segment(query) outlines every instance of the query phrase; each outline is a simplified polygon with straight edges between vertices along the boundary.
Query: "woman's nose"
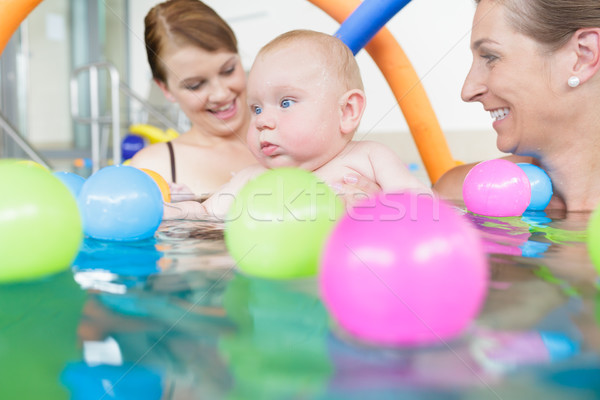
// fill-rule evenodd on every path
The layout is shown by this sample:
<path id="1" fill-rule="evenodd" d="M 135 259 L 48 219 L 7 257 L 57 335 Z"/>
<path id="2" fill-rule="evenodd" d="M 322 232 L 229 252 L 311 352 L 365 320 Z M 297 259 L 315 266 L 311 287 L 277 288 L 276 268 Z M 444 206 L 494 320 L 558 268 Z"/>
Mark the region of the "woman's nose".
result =
<path id="1" fill-rule="evenodd" d="M 226 99 L 228 95 L 229 91 L 227 85 L 222 80 L 217 80 L 213 82 L 210 88 L 209 99 L 212 103 L 217 103 Z"/>
<path id="2" fill-rule="evenodd" d="M 461 92 L 461 96 L 462 100 L 466 102 L 470 102 L 479 101 L 481 96 L 487 92 L 487 86 L 485 85 L 481 76 L 475 69 L 474 66 L 472 66 L 464 82 Z"/>

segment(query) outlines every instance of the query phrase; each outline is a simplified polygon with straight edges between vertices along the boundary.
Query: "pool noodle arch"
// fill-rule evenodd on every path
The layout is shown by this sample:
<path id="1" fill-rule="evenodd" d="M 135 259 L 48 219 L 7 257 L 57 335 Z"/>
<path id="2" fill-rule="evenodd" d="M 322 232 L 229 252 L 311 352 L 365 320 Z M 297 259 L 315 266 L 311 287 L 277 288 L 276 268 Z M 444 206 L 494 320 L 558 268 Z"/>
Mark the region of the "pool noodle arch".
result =
<path id="1" fill-rule="evenodd" d="M 351 43 L 355 53 L 364 46 L 385 77 L 404 115 L 431 181 L 435 183 L 441 175 L 456 164 L 452 157 L 434 112 L 418 77 L 406 55 L 388 30 L 383 25 L 410 0 L 366 0 L 361 4 L 360 0 L 308 0 L 342 24 L 337 35 Z M 2 18 L 0 25 L 0 55 L 16 29 L 27 16 L 42 0 L 0 0 L 0 15 L 10 17 Z M 348 18 L 348 24 L 343 23 Z"/>
<path id="2" fill-rule="evenodd" d="M 387 28 L 382 27 L 364 47 L 379 68 L 389 85 L 403 113 L 430 179 L 433 184 L 445 172 L 458 164 L 452 157 L 439 123 L 419 78 L 406 55 Z M 366 0 L 361 4 L 360 0 L 308 0 L 325 12 L 342 25 L 337 35 L 343 34 L 348 31 L 343 29 L 344 21 L 354 19 L 351 29 L 357 29 L 357 36 L 362 36 L 369 39 L 365 34 L 365 29 L 373 33 L 372 14 L 376 8 L 368 7 L 369 3 L 389 3 L 384 14 L 387 19 L 379 18 L 376 23 L 385 23 L 391 17 L 390 12 L 395 6 L 397 11 L 407 2 L 390 0 Z"/>
<path id="3" fill-rule="evenodd" d="M 42 0 L 0 0 L 0 16 L 2 16 L 0 23 L 0 55 L 1 55 L 6 45 L 15 31 L 21 23 L 27 16 Z"/>
<path id="4" fill-rule="evenodd" d="M 387 22 L 405 6 L 412 0 L 366 0 L 345 19 L 336 33 L 335 36 L 341 39 L 352 51 L 356 55 Z"/>

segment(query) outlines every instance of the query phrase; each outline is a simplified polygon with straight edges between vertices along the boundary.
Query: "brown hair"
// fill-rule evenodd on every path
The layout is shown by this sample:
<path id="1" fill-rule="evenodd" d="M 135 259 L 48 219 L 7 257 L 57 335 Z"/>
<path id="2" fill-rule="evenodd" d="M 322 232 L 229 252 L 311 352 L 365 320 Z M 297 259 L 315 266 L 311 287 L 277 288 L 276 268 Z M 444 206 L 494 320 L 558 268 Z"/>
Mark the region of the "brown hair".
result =
<path id="1" fill-rule="evenodd" d="M 222 50 L 237 53 L 237 42 L 234 32 L 226 22 L 211 8 L 199 0 L 168 0 L 153 7 L 145 17 L 145 42 L 148 60 L 154 79 L 166 83 L 167 76 L 164 64 L 161 60 L 161 55 L 167 46 L 181 47 L 186 46 L 196 46 L 210 52 Z"/>
<path id="2" fill-rule="evenodd" d="M 552 50 L 556 50 L 566 43 L 575 31 L 582 28 L 600 27 L 600 2 L 596 0 L 492 0 L 506 7 L 508 11 L 508 22 L 516 31 L 534 39 L 539 42 L 546 45 Z M 478 5 L 481 0 L 475 0 Z"/>
<path id="3" fill-rule="evenodd" d="M 308 41 L 315 50 L 315 56 L 319 55 L 324 58 L 328 65 L 332 66 L 337 74 L 345 90 L 358 89 L 364 90 L 359 67 L 351 50 L 338 38 L 331 35 L 316 31 L 299 29 L 290 31 L 280 35 L 262 47 L 258 53 L 257 57 L 286 46 L 293 42 Z"/>

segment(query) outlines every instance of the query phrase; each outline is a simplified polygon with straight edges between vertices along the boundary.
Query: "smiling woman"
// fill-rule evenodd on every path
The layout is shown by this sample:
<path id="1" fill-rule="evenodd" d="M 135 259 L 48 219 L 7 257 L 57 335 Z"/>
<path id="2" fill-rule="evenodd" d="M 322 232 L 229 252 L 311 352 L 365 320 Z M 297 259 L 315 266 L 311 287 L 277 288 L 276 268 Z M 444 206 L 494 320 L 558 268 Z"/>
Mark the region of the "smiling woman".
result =
<path id="1" fill-rule="evenodd" d="M 172 201 L 199 199 L 213 192 L 241 169 L 256 162 L 246 146 L 245 137 L 250 115 L 246 104 L 246 78 L 238 53 L 236 37 L 229 25 L 209 7 L 197 0 L 170 0 L 157 5 L 149 11 L 145 19 L 145 41 L 148 59 L 154 79 L 168 100 L 177 103 L 191 122 L 191 129 L 168 143 L 155 144 L 138 152 L 131 161 L 132 166 L 154 170 L 171 183 Z"/>
<path id="2" fill-rule="evenodd" d="M 230 26 L 212 9 L 199 0 L 169 0 L 152 7 L 145 19 L 145 41 L 148 59 L 154 79 L 168 100 L 177 103 L 191 122 L 191 128 L 168 143 L 155 144 L 139 151 L 131 160 L 131 166 L 156 171 L 171 184 L 171 201 L 200 200 L 213 193 L 241 170 L 257 162 L 246 146 L 246 136 L 251 116 L 246 101 L 246 77 L 239 56 L 236 37 Z M 340 185 L 346 193 L 374 192 L 380 188 L 372 180 L 349 174 Z"/>
<path id="3" fill-rule="evenodd" d="M 600 200 L 600 164 L 596 162 L 600 144 L 600 128 L 597 111 L 600 104 L 600 11 L 596 0 L 575 0 L 567 2 L 560 0 L 476 0 L 477 8 L 474 18 L 471 39 L 473 62 L 462 91 L 463 101 L 480 102 L 493 119 L 493 127 L 497 133 L 497 146 L 501 151 L 514 154 L 509 159 L 513 161 L 534 162 L 546 170 L 553 182 L 555 197 L 548 207 L 561 207 L 571 211 L 594 209 Z M 446 173 L 433 187 L 445 198 L 460 199 L 462 195 L 462 181 L 474 164 L 458 167 Z"/>

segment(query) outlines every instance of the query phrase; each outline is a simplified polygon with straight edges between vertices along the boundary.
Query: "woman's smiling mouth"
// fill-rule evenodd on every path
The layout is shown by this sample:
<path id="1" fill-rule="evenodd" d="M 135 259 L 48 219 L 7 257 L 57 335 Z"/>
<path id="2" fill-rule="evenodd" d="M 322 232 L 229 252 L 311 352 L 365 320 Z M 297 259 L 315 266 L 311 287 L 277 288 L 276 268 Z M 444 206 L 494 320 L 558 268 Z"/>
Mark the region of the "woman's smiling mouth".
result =
<path id="1" fill-rule="evenodd" d="M 508 116 L 510 112 L 509 108 L 498 108 L 500 109 L 491 110 L 490 113 L 491 117 L 496 121 L 499 121 L 503 119 L 507 116 Z"/>

